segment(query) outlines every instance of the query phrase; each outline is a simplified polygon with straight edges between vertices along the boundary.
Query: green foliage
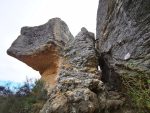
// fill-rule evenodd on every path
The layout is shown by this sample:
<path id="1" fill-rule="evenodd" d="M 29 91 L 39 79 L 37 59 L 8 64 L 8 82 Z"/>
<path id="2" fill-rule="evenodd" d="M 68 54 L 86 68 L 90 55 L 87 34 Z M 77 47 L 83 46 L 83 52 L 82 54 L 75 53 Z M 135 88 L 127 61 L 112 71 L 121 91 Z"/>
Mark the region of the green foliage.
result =
<path id="1" fill-rule="evenodd" d="M 21 86 L 15 94 L 9 92 L 13 92 L 12 91 L 7 89 L 8 90 L 3 90 L 1 91 L 0 100 L 0 113 L 39 113 L 39 111 L 42 107 L 47 99 L 47 92 L 44 87 L 44 82 L 40 80 L 36 81 L 34 86 L 33 87 L 32 89 L 31 86 L 31 85 L 28 80 L 23 86 Z M 2 88 L 0 89 L 4 89 L 6 88 Z M 5 93 L 2 92 L 5 91 Z"/>
<path id="2" fill-rule="evenodd" d="M 47 91 L 44 87 L 44 81 L 38 80 L 40 81 L 36 81 L 35 84 L 36 84 L 34 88 L 32 90 L 32 95 L 34 95 L 37 99 L 38 100 L 47 100 Z"/>
<path id="3" fill-rule="evenodd" d="M 146 83 L 150 84 L 150 79 L 146 81 L 148 82 Z"/>
<path id="4" fill-rule="evenodd" d="M 129 71 L 131 72 L 127 74 L 123 76 L 122 75 L 122 79 L 123 87 L 126 89 L 127 95 L 131 101 L 132 105 L 136 108 L 134 109 L 138 109 L 139 112 L 142 113 L 142 112 L 145 113 L 150 110 L 150 75 L 148 74 L 137 72 Z"/>

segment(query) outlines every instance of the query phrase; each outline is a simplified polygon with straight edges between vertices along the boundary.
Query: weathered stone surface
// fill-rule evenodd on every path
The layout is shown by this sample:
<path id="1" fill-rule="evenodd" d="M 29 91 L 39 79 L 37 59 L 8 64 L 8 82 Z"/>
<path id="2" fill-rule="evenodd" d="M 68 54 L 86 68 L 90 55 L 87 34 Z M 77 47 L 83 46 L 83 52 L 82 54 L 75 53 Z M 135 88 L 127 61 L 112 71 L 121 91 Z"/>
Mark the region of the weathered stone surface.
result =
<path id="1" fill-rule="evenodd" d="M 49 98 L 43 107 L 40 113 L 104 113 L 109 113 L 109 112 L 113 113 L 119 112 L 119 108 L 124 104 L 125 99 L 118 92 L 114 91 L 108 91 L 105 86 L 101 80 L 101 74 L 98 68 L 98 55 L 95 46 L 95 39 L 94 34 L 86 30 L 86 28 L 82 28 L 78 35 L 74 39 L 71 34 L 66 24 L 58 18 L 54 18 L 47 23 L 41 26 L 33 27 L 26 27 L 21 29 L 21 34 L 8 50 L 7 53 L 12 56 L 25 63 L 34 69 L 39 71 L 42 75 L 42 79 L 46 82 L 47 87 L 46 87 L 49 93 Z"/>
<path id="2" fill-rule="evenodd" d="M 126 74 L 134 72 L 138 73 L 139 72 L 149 75 L 150 75 L 150 6 L 150 1 L 148 0 L 135 0 L 137 1 L 129 0 L 100 0 L 99 2 L 99 6 L 97 16 L 97 35 L 96 37 L 98 41 L 98 45 L 97 49 L 101 55 L 100 62 L 101 67 L 105 76 L 103 76 L 104 81 L 109 82 L 113 85 L 117 85 L 116 84 L 118 80 L 118 74 L 121 75 L 121 69 Z"/>
<path id="3" fill-rule="evenodd" d="M 40 113 L 90 113 L 94 113 L 98 112 L 99 108 L 99 105 L 97 96 L 96 92 L 100 91 L 104 89 L 102 83 L 99 79 L 100 77 L 97 73 L 97 67 L 98 65 L 96 61 L 97 61 L 97 57 L 95 48 L 94 39 L 94 34 L 89 32 L 84 28 L 82 28 L 80 33 L 76 36 L 74 40 L 66 45 L 65 47 L 64 54 L 64 58 L 59 76 L 57 84 L 54 90 L 51 95 L 52 98 L 49 99 L 43 108 Z M 61 100 L 58 98 L 61 98 L 62 102 L 57 102 Z"/>
<path id="4" fill-rule="evenodd" d="M 97 43 L 97 49 L 100 54 L 99 64 L 100 64 L 102 71 L 102 81 L 103 81 L 108 84 L 109 90 L 117 90 L 122 88 L 120 84 L 121 84 L 121 78 L 129 76 L 130 77 L 134 77 L 145 76 L 148 80 L 150 77 L 150 0 L 99 0 L 99 4 L 97 16 L 97 29 L 96 33 Z M 126 111 L 120 111 L 120 113 L 128 112 L 132 113 L 135 111 L 129 111 L 130 106 Z M 134 84 L 138 81 L 133 81 L 136 82 L 132 84 Z"/>
<path id="5" fill-rule="evenodd" d="M 64 56 L 66 59 L 65 65 L 66 64 L 72 65 L 74 69 L 87 72 L 91 72 L 95 73 L 97 70 L 98 64 L 97 60 L 98 60 L 97 54 L 95 48 L 95 41 L 94 34 L 90 32 L 89 32 L 84 28 L 82 28 L 81 31 L 75 38 L 72 42 L 68 43 L 66 47 L 65 46 L 65 51 Z"/>
<path id="6" fill-rule="evenodd" d="M 124 105 L 126 100 L 120 92 L 119 92 L 122 87 L 121 82 L 122 84 L 121 78 L 128 75 L 136 77 L 140 75 L 147 76 L 150 80 L 150 9 L 150 0 L 99 0 L 99 4 L 97 16 L 97 27 L 96 40 L 95 42 L 94 34 L 86 30 L 86 28 L 82 28 L 79 34 L 74 39 L 66 24 L 61 19 L 57 18 L 51 19 L 44 25 L 33 27 L 23 27 L 21 31 L 21 35 L 13 42 L 12 46 L 8 49 L 7 53 L 12 56 L 25 63 L 34 69 L 40 72 L 41 75 L 47 86 L 53 89 L 46 88 L 49 92 L 49 98 L 39 113 L 136 113 L 136 111 L 126 105 Z M 100 65 L 102 72 L 102 76 L 98 69 L 98 65 Z"/>
<path id="7" fill-rule="evenodd" d="M 106 90 L 105 91 L 105 87 L 100 79 L 101 75 L 98 71 L 97 69 L 98 65 L 97 60 L 97 53 L 95 49 L 95 45 L 94 34 L 89 32 L 84 28 L 82 28 L 80 33 L 76 36 L 74 40 L 73 40 L 65 46 L 64 53 L 64 57 L 59 76 L 56 87 L 54 89 L 51 93 L 49 99 L 40 112 L 41 113 L 98 113 L 106 111 L 106 112 L 116 110 L 121 106 L 122 106 L 125 100 L 124 98 L 120 96 L 120 94 L 114 91 L 115 92 L 110 92 Z"/>
<path id="8" fill-rule="evenodd" d="M 71 34 L 66 24 L 58 18 L 54 18 L 47 23 L 43 25 L 35 27 L 26 27 L 22 28 L 20 36 L 13 42 L 12 46 L 8 49 L 7 53 L 12 56 L 25 63 L 34 69 L 40 72 L 42 76 L 42 78 L 46 83 L 47 87 L 46 87 L 49 93 L 49 98 L 43 107 L 40 113 L 96 113 L 106 111 L 110 111 L 115 110 L 122 106 L 125 100 L 121 97 L 119 93 L 115 92 L 110 92 L 106 90 L 101 79 L 101 74 L 98 70 L 98 59 L 97 52 L 95 48 L 95 41 L 94 34 L 86 30 L 86 28 L 82 28 L 78 35 L 74 39 Z"/>
<path id="9" fill-rule="evenodd" d="M 48 84 L 46 85 L 51 84 L 51 86 L 55 85 L 57 76 L 59 72 L 59 68 L 61 63 L 61 58 L 63 53 L 62 51 L 64 48 L 66 43 L 72 40 L 74 38 L 73 37 L 68 28 L 66 24 L 61 19 L 57 18 L 54 18 L 50 20 L 45 24 L 40 26 L 32 27 L 23 27 L 21 30 L 21 35 L 15 40 L 11 46 L 7 51 L 8 54 L 20 60 L 28 65 L 34 69 L 38 71 L 39 71 L 42 76 L 42 78 Z"/>

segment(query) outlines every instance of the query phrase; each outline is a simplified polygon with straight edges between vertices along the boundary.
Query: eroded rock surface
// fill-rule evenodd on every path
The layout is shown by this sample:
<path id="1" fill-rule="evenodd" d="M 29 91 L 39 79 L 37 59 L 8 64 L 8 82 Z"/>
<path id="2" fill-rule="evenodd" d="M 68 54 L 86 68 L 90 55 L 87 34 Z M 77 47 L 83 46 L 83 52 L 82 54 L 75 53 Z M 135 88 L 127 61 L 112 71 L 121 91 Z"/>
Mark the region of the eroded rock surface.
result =
<path id="1" fill-rule="evenodd" d="M 8 50 L 7 53 L 12 56 L 25 63 L 34 69 L 40 72 L 42 76 L 42 78 L 46 83 L 49 94 L 49 98 L 43 107 L 40 113 L 98 113 L 100 112 L 114 110 L 123 105 L 124 99 L 119 93 L 107 91 L 101 79 L 101 74 L 98 70 L 98 59 L 97 52 L 95 48 L 95 39 L 94 34 L 86 30 L 86 28 L 82 28 L 78 35 L 74 39 L 69 31 L 67 26 L 64 22 L 57 18 L 53 18 L 47 23 L 41 26 L 33 27 L 25 27 L 21 29 L 21 34 Z"/>
<path id="2" fill-rule="evenodd" d="M 50 95 L 50 97 L 46 104 L 44 106 L 40 113 L 94 113 L 107 112 L 118 109 L 119 107 L 123 105 L 124 101 L 125 101 L 123 97 L 116 92 L 109 92 L 105 90 L 105 87 L 103 83 L 100 79 L 101 75 L 102 74 L 97 71 L 98 64 L 97 59 L 98 61 L 97 53 L 95 49 L 95 45 L 94 34 L 90 32 L 89 32 L 84 28 L 82 28 L 80 33 L 76 36 L 74 40 L 73 40 L 65 46 L 64 53 L 64 58 L 59 76 L 56 87 L 54 89 Z"/>
<path id="3" fill-rule="evenodd" d="M 76 36 L 74 40 L 66 45 L 64 51 L 64 58 L 59 77 L 56 87 L 52 93 L 52 97 L 54 97 L 49 99 L 41 111 L 41 113 L 70 113 L 94 113 L 98 112 L 99 106 L 97 94 L 95 92 L 103 90 L 103 86 L 101 81 L 99 80 L 100 76 L 97 73 L 97 67 L 98 65 L 96 61 L 97 61 L 97 57 L 95 47 L 94 40 L 95 42 L 94 35 L 94 34 L 89 32 L 84 28 L 82 28 L 80 33 Z"/>
<path id="4" fill-rule="evenodd" d="M 101 56 L 99 60 L 102 69 L 103 77 L 102 75 L 102 80 L 109 85 L 110 90 L 116 90 L 121 89 L 121 82 L 122 78 L 127 77 L 129 78 L 127 82 L 128 84 L 132 77 L 137 78 L 141 76 L 141 77 L 149 79 L 150 77 L 150 6 L 150 0 L 99 0 L 99 4 L 97 16 L 97 48 Z M 133 85 L 134 84 L 139 81 L 134 81 Z"/>
<path id="5" fill-rule="evenodd" d="M 135 1 L 131 0 L 100 0 L 99 2 L 99 6 L 97 16 L 97 29 L 98 49 L 101 55 L 101 63 L 102 67 L 107 69 L 108 70 L 103 69 L 104 72 L 106 76 L 105 80 L 107 81 L 111 81 L 112 83 L 117 81 L 112 80 L 115 78 L 113 71 L 114 72 L 120 73 L 119 69 L 120 70 L 124 70 L 123 67 L 127 67 L 130 69 L 129 73 L 132 72 L 142 72 L 150 75 L 150 10 L 149 5 L 150 7 L 150 1 L 148 0 L 139 0 Z M 131 64 L 132 62 L 132 67 L 128 64 Z M 111 71 L 113 72 L 107 72 L 107 70 Z M 126 72 L 128 73 L 128 69 Z"/>
<path id="6" fill-rule="evenodd" d="M 23 27 L 21 30 L 21 35 L 15 40 L 11 46 L 7 51 L 8 54 L 12 56 L 25 63 L 34 69 L 40 72 L 41 75 L 43 80 L 46 81 L 46 84 L 51 86 L 55 86 L 57 77 L 59 73 L 59 70 L 61 62 L 61 58 L 63 53 L 62 51 L 66 44 L 67 43 L 73 39 L 73 37 L 69 30 L 67 25 L 61 19 L 57 18 L 54 18 L 50 20 L 45 24 L 40 26 L 32 27 Z"/>
<path id="7" fill-rule="evenodd" d="M 12 56 L 25 63 L 34 69 L 40 72 L 42 78 L 51 89 L 47 88 L 49 94 L 49 98 L 39 113 L 136 113 L 135 109 L 130 108 L 130 106 L 125 106 L 127 101 L 120 91 L 122 91 L 122 77 L 126 76 L 133 77 L 141 76 L 142 75 L 150 79 L 150 39 L 149 41 L 150 33 L 150 0 L 139 0 L 135 1 L 131 0 L 99 0 L 99 4 L 97 16 L 97 28 L 96 41 L 93 33 L 89 32 L 86 28 L 82 28 L 78 35 L 74 38 L 71 34 L 66 24 L 61 19 L 57 18 L 52 19 L 43 25 L 34 27 L 26 27 L 22 28 L 20 36 L 13 42 L 12 46 L 8 49 L 7 53 Z M 102 71 L 102 75 L 97 68 L 100 65 Z"/>

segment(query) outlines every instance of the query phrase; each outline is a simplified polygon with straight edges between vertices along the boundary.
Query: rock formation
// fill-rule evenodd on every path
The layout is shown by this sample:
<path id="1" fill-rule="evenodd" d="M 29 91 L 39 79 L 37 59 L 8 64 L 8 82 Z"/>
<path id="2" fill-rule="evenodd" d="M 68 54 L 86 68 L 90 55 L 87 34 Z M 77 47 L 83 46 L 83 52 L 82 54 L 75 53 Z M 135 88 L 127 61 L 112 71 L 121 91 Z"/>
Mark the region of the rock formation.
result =
<path id="1" fill-rule="evenodd" d="M 133 72 L 137 72 L 135 73 L 141 72 L 150 75 L 150 37 L 150 10 L 149 5 L 150 7 L 150 1 L 148 0 L 139 0 L 135 1 L 129 0 L 113 0 L 115 1 L 109 0 L 100 0 L 99 2 L 99 6 L 97 16 L 97 37 L 99 44 L 98 49 L 101 55 L 101 57 L 100 64 L 103 69 L 102 69 L 104 74 L 105 72 L 105 78 L 104 76 L 105 81 L 112 82 L 113 85 L 115 85 L 115 80 L 117 76 L 118 75 L 114 75 L 118 73 L 120 74 L 122 69 L 126 74 Z M 127 67 L 132 70 L 124 70 L 124 67 Z M 128 65 L 130 64 L 128 63 L 132 63 L 132 67 Z"/>
<path id="2" fill-rule="evenodd" d="M 51 97 L 47 102 L 41 111 L 41 113 L 47 113 L 45 112 L 52 113 L 81 113 L 95 113 L 99 110 L 98 101 L 97 95 L 93 92 L 100 91 L 103 89 L 102 83 L 99 79 L 99 75 L 97 73 L 97 66 L 98 66 L 97 62 L 97 58 L 94 41 L 94 34 L 89 32 L 84 28 L 82 28 L 80 33 L 76 36 L 74 40 L 66 45 L 64 49 L 64 58 L 61 69 L 56 87 L 53 92 L 52 91 Z"/>
<path id="3" fill-rule="evenodd" d="M 102 74 L 98 70 L 98 56 L 97 52 L 95 48 L 95 38 L 93 33 L 87 31 L 86 28 L 82 28 L 78 35 L 74 39 L 71 34 L 66 24 L 58 18 L 54 18 L 47 23 L 43 25 L 35 27 L 26 27 L 22 28 L 20 36 L 13 42 L 12 46 L 8 49 L 7 53 L 12 56 L 20 60 L 41 73 L 42 78 L 46 83 L 46 87 L 50 95 L 49 99 L 44 106 L 40 113 L 96 113 L 105 110 L 105 108 L 110 109 L 108 108 L 114 109 L 118 106 L 123 105 L 124 99 L 118 93 L 112 92 L 111 97 L 106 93 L 111 93 L 106 91 L 105 92 L 105 87 L 103 83 L 100 79 Z M 113 102 L 118 103 L 113 107 Z M 113 97 L 117 95 L 116 99 Z M 110 105 L 106 105 L 107 102 Z"/>
<path id="4" fill-rule="evenodd" d="M 136 113 L 136 109 L 130 108 L 125 93 L 126 89 L 123 85 L 122 78 L 129 76 L 130 78 L 132 77 L 143 76 L 150 80 L 150 39 L 149 41 L 150 33 L 150 0 L 139 0 L 135 1 L 131 0 L 99 0 L 99 4 L 97 16 L 97 26 L 96 41 L 93 33 L 89 32 L 86 28 L 82 28 L 78 35 L 74 38 L 70 32 L 66 24 L 60 18 L 53 18 L 43 25 L 34 27 L 23 27 L 21 30 L 21 35 L 13 42 L 12 46 L 8 49 L 7 53 L 12 56 L 25 63 L 34 69 L 40 72 L 42 78 L 46 83 L 46 87 L 49 93 L 49 98 L 39 113 Z M 101 73 L 98 69 L 99 65 L 102 71 Z M 144 86 L 148 87 L 147 82 Z M 150 95 L 150 92 L 146 93 Z"/>
<path id="5" fill-rule="evenodd" d="M 73 37 L 71 33 L 69 31 L 68 27 L 62 20 L 58 18 L 55 18 L 50 20 L 45 24 L 40 26 L 32 27 L 23 27 L 21 30 L 21 35 L 14 41 L 12 45 L 7 51 L 8 54 L 12 56 L 25 63 L 34 69 L 40 72 L 41 75 L 43 80 L 45 81 L 48 86 L 54 87 L 56 83 L 57 75 L 58 77 L 60 65 L 62 62 L 63 52 L 62 51 L 65 46 L 65 44 L 73 39 Z"/>
<path id="6" fill-rule="evenodd" d="M 114 90 L 122 89 L 122 85 L 126 82 L 126 85 L 128 88 L 131 87 L 132 91 L 130 89 L 130 94 L 133 96 L 134 100 L 138 102 L 139 105 L 143 106 L 145 106 L 141 104 L 147 104 L 144 102 L 150 103 L 150 97 L 147 95 L 150 95 L 150 92 L 148 88 L 148 85 L 142 85 L 141 86 L 142 80 L 144 84 L 149 84 L 146 81 L 150 80 L 150 6 L 150 0 L 99 0 L 99 5 L 97 15 L 97 30 L 96 37 L 98 41 L 98 45 L 97 49 L 100 54 L 99 63 L 101 67 L 102 71 L 102 81 L 109 85 L 109 89 Z M 139 87 L 146 87 L 143 91 L 147 92 L 146 97 L 143 101 L 143 102 L 136 100 L 136 98 L 140 98 L 140 94 L 143 99 L 142 94 Z M 146 105 L 147 107 L 150 105 Z"/>

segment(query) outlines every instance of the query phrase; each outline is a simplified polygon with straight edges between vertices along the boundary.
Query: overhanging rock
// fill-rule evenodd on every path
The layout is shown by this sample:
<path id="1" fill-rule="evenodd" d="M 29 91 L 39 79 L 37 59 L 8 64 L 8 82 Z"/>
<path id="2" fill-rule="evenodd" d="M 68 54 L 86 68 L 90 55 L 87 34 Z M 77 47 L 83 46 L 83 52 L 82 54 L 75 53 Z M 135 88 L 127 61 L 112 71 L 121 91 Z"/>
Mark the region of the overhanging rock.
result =
<path id="1" fill-rule="evenodd" d="M 32 27 L 23 27 L 21 30 L 21 35 L 15 40 L 11 46 L 7 51 L 8 54 L 12 56 L 25 63 L 34 69 L 40 72 L 41 75 L 43 80 L 45 81 L 47 85 L 54 86 L 56 82 L 56 79 L 58 75 L 61 62 L 62 62 L 61 59 L 64 47 L 65 47 L 66 43 L 67 43 L 73 39 L 73 37 L 69 30 L 68 26 L 62 20 L 58 18 L 54 18 L 50 20 L 45 24 L 40 26 Z"/>
<path id="2" fill-rule="evenodd" d="M 116 92 L 107 92 L 103 83 L 101 80 L 101 74 L 98 70 L 98 59 L 97 52 L 95 48 L 95 39 L 94 34 L 83 28 L 74 39 L 71 34 L 66 24 L 58 18 L 54 18 L 47 23 L 43 25 L 35 27 L 25 27 L 21 29 L 21 34 L 8 50 L 7 53 L 12 56 L 25 63 L 34 69 L 40 72 L 43 80 L 46 82 L 47 87 L 46 87 L 49 93 L 49 98 L 43 107 L 40 113 L 96 113 L 104 111 L 116 110 L 120 106 L 122 106 L 124 102 L 124 98 L 120 94 Z"/>

